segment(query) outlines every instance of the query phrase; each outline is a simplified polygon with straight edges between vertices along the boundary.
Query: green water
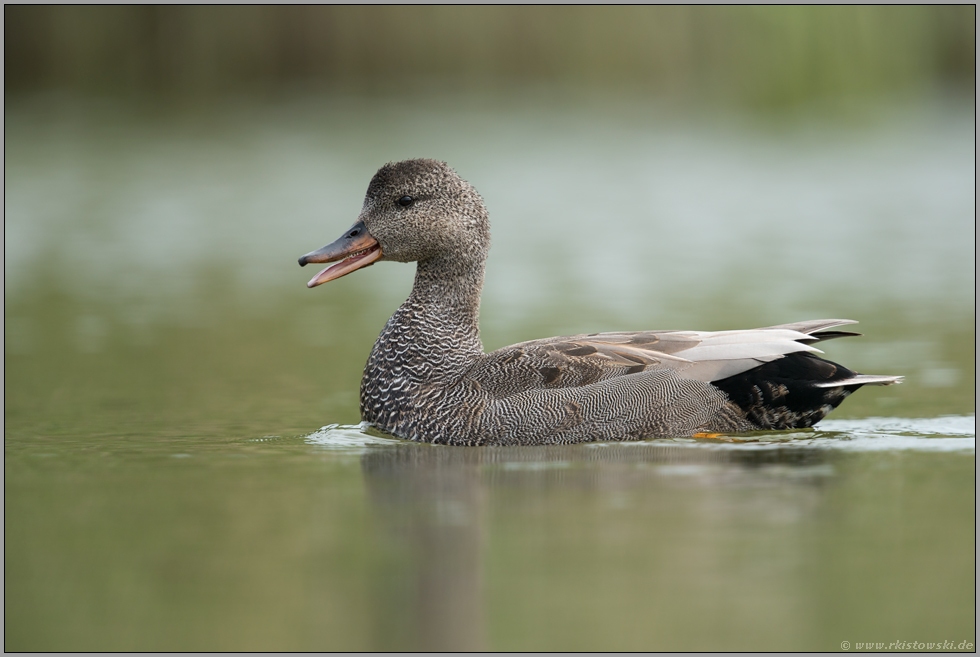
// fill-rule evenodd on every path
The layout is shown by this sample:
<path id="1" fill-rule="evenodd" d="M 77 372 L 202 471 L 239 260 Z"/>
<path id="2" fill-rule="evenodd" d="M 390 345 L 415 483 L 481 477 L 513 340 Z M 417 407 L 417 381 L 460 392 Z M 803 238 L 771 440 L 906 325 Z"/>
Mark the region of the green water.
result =
<path id="1" fill-rule="evenodd" d="M 838 650 L 842 642 L 975 641 L 975 142 L 972 104 L 900 108 L 873 122 L 839 126 L 804 120 L 772 126 L 674 115 L 652 103 L 594 100 L 570 107 L 519 96 L 497 101 L 299 97 L 279 104 L 243 103 L 182 110 L 38 97 L 7 104 L 5 120 L 5 650 Z M 725 329 L 827 317 L 856 318 L 865 337 L 828 342 L 826 355 L 864 373 L 906 375 L 905 385 L 861 389 L 814 431 L 741 437 L 749 442 L 675 440 L 524 449 L 465 449 L 403 443 L 356 426 L 360 371 L 376 335 L 410 288 L 412 268 L 386 262 L 311 291 L 295 258 L 336 238 L 353 221 L 372 171 L 386 161 L 415 156 L 445 158 L 482 192 L 490 209 L 494 238 L 481 317 L 486 348 L 550 335 L 649 328 Z"/>

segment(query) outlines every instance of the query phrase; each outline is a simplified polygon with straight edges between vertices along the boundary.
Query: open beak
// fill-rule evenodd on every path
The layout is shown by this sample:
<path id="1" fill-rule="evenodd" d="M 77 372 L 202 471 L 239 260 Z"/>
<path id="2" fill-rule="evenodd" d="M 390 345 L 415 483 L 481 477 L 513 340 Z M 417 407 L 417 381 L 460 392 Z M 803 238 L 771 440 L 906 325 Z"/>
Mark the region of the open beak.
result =
<path id="1" fill-rule="evenodd" d="M 357 221 L 342 237 L 322 248 L 307 254 L 298 259 L 301 267 L 309 263 L 327 263 L 339 261 L 339 263 L 323 270 L 306 284 L 311 288 L 346 275 L 358 269 L 369 266 L 382 257 L 381 245 L 370 234 L 362 221 Z"/>

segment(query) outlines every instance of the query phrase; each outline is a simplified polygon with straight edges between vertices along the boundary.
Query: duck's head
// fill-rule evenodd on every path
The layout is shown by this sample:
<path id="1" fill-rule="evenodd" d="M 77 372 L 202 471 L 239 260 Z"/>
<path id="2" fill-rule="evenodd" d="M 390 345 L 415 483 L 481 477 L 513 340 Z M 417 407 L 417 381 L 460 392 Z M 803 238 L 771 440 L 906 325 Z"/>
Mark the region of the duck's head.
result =
<path id="1" fill-rule="evenodd" d="M 311 288 L 368 266 L 381 259 L 402 262 L 444 260 L 465 266 L 482 265 L 489 247 L 489 225 L 487 212 L 481 198 L 474 188 L 445 163 L 428 159 L 415 159 L 385 165 L 371 179 L 359 218 L 340 238 L 329 245 L 300 257 L 299 264 L 340 262 L 322 271 L 306 284 Z"/>

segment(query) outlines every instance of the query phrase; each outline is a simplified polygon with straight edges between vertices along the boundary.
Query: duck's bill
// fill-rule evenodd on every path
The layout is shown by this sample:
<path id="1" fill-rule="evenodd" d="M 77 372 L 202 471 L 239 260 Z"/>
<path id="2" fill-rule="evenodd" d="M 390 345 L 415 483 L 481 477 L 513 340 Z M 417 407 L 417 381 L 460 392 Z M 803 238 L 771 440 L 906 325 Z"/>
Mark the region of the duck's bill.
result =
<path id="1" fill-rule="evenodd" d="M 322 248 L 302 256 L 298 261 L 301 266 L 311 263 L 328 263 L 340 261 L 336 264 L 323 270 L 307 283 L 308 288 L 312 288 L 348 274 L 356 270 L 369 266 L 382 257 L 382 251 L 380 245 L 370 234 L 362 222 L 358 222 L 345 232 L 343 236 L 334 242 Z"/>

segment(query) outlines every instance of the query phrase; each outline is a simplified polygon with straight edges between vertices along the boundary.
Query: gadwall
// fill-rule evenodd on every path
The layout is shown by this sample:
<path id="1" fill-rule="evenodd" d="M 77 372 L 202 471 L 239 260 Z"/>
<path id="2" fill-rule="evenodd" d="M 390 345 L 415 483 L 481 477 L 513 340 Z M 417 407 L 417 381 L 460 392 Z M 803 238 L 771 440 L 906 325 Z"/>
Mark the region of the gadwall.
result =
<path id="1" fill-rule="evenodd" d="M 488 212 L 478 192 L 445 163 L 425 158 L 384 165 L 370 181 L 359 218 L 338 240 L 299 259 L 299 264 L 340 262 L 319 272 L 307 285 L 312 288 L 383 260 L 418 263 L 412 293 L 390 318 L 373 347 L 360 382 L 361 419 L 401 439 L 452 445 L 519 445 L 631 440 L 662 436 L 690 436 L 811 427 L 860 386 L 898 384 L 903 377 L 863 375 L 815 356 L 814 342 L 859 334 L 830 329 L 856 322 L 849 320 L 814 320 L 756 329 L 709 332 L 693 331 L 652 331 L 587 334 L 525 342 L 484 354 L 477 319 L 490 238 Z"/>

